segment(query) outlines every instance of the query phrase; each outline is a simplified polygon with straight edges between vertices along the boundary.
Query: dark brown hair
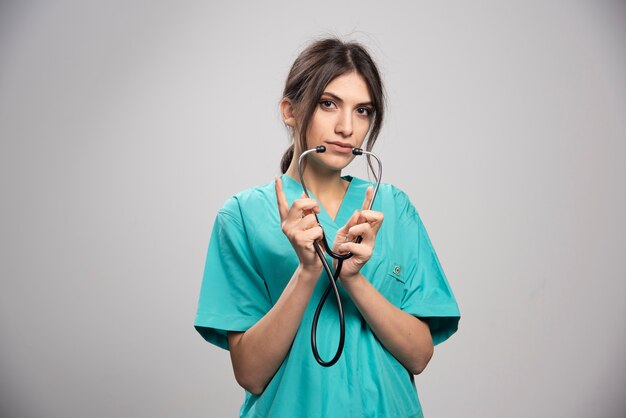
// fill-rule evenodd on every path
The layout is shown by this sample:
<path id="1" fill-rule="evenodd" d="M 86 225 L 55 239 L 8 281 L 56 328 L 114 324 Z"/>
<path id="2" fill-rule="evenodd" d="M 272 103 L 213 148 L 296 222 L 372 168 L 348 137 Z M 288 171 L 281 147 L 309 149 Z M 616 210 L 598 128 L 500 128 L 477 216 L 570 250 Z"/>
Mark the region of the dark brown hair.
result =
<path id="1" fill-rule="evenodd" d="M 371 151 L 381 129 L 384 113 L 384 93 L 381 78 L 378 70 L 370 55 L 363 46 L 355 42 L 344 42 L 336 38 L 328 38 L 314 42 L 309 46 L 298 56 L 290 70 L 282 97 L 289 100 L 297 116 L 297 123 L 299 134 L 300 150 L 306 150 L 306 134 L 309 122 L 327 85 L 338 76 L 354 71 L 363 77 L 368 87 L 374 111 L 365 149 Z M 284 174 L 290 165 L 294 152 L 294 144 L 291 144 L 283 156 L 281 162 L 281 170 Z"/>

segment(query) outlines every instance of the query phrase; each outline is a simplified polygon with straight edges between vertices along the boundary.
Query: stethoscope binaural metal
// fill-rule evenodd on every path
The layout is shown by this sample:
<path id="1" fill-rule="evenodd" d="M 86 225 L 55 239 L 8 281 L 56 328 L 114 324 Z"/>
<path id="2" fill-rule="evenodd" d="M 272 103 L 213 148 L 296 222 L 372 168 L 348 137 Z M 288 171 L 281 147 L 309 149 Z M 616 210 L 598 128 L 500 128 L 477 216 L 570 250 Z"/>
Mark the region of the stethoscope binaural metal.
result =
<path id="1" fill-rule="evenodd" d="M 314 248 L 322 264 L 330 283 L 329 284 L 319 302 L 313 318 L 311 333 L 311 345 L 314 357 L 319 364 L 325 367 L 329 367 L 335 364 L 339 359 L 342 353 L 345 341 L 345 327 L 344 314 L 340 297 L 336 282 L 338 280 L 344 260 L 348 259 L 354 255 L 352 253 L 340 254 L 333 252 L 327 241 L 325 234 L 322 227 L 322 237 L 320 240 L 325 250 L 322 250 L 318 241 L 313 242 Z M 318 320 L 325 302 L 332 290 L 337 303 L 338 314 L 340 326 L 340 337 L 336 353 L 332 359 L 328 361 L 324 361 L 319 354 L 317 347 L 316 335 Z M 352 154 L 356 156 L 361 155 L 365 155 L 373 157 L 378 163 L 378 173 L 373 173 L 376 183 L 373 195 L 367 209 L 371 210 L 373 204 L 378 191 L 382 174 L 382 164 L 379 158 L 374 154 L 359 148 L 352 148 Z M 298 162 L 298 172 L 301 185 L 306 196 L 310 198 L 309 194 L 304 181 L 302 170 L 302 163 L 306 156 L 312 153 L 324 153 L 326 150 L 325 146 L 319 146 L 305 151 L 300 156 Z M 337 263 L 334 274 L 328 263 L 323 251 L 324 251 L 333 258 L 337 260 Z M 359 243 L 363 237 L 358 236 L 354 242 Z M 314 214 L 317 222 L 319 224 L 318 214 Z"/>

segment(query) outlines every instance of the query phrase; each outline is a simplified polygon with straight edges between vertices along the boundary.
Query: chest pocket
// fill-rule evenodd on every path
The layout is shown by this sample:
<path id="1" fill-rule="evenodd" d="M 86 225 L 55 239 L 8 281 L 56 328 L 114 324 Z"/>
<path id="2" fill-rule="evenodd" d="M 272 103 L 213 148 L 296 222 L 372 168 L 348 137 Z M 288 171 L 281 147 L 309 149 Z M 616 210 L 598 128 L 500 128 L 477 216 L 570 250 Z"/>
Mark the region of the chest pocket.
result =
<path id="1" fill-rule="evenodd" d="M 385 298 L 395 306 L 400 307 L 403 298 L 406 292 L 405 282 L 406 282 L 405 276 L 402 265 L 393 261 L 389 261 L 386 265 L 386 272 L 382 278 L 382 282 L 379 291 Z"/>

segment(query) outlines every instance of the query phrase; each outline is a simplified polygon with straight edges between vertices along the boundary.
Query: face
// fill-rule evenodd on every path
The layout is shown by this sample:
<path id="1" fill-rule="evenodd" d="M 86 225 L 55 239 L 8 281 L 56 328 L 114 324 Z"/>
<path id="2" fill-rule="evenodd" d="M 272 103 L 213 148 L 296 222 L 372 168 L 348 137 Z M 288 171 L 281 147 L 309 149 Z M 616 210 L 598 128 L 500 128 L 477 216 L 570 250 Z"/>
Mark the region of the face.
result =
<path id="1" fill-rule="evenodd" d="M 317 107 L 312 116 L 307 131 L 307 149 L 322 145 L 326 146 L 326 152 L 318 154 L 311 154 L 310 160 L 315 161 L 315 164 L 331 170 L 341 170 L 351 162 L 354 156 L 351 152 L 353 147 L 361 147 L 370 127 L 373 114 L 373 108 L 368 88 L 364 78 L 355 72 L 351 72 L 338 76 L 327 85 L 319 99 Z"/>

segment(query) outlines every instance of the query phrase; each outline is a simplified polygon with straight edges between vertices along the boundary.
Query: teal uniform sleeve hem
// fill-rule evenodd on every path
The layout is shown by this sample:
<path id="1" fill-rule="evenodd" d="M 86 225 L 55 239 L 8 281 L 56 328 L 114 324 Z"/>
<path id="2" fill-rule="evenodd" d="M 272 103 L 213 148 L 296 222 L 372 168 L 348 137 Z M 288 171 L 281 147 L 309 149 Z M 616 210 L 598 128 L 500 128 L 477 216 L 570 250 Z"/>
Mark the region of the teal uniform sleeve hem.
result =
<path id="1" fill-rule="evenodd" d="M 437 345 L 445 341 L 457 331 L 460 318 L 460 314 L 456 304 L 441 305 L 427 306 L 422 305 L 413 307 L 403 308 L 404 311 L 416 317 L 424 320 L 429 324 L 430 330 L 434 345 Z"/>
<path id="2" fill-rule="evenodd" d="M 219 316 L 207 314 L 198 314 L 193 325 L 200 335 L 208 342 L 226 350 L 229 350 L 227 335 L 227 331 L 245 331 L 254 325 L 260 318 L 244 316 L 233 316 L 229 317 L 221 315 Z"/>

